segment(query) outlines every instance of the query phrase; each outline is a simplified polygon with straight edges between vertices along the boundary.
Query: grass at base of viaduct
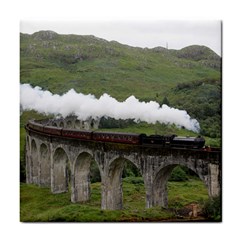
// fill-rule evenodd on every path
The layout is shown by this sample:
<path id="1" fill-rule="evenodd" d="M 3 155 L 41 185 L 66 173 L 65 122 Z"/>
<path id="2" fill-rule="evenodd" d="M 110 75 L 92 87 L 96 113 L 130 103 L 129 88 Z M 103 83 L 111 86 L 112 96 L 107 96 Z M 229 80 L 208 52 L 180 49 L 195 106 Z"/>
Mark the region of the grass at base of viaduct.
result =
<path id="1" fill-rule="evenodd" d="M 187 181 L 181 182 L 168 181 L 168 186 L 169 210 L 158 207 L 147 209 L 145 207 L 145 190 L 142 178 L 132 177 L 123 178 L 123 209 L 115 211 L 105 210 L 101 210 L 101 183 L 91 183 L 91 201 L 84 203 L 71 203 L 70 198 L 70 192 L 59 194 L 52 194 L 49 189 L 23 183 L 20 184 L 20 221 L 23 222 L 149 222 L 153 221 L 156 222 L 176 220 L 178 216 L 176 214 L 177 210 L 183 208 L 192 203 L 196 203 L 201 207 L 208 198 L 207 189 L 202 182 L 202 181 L 196 178 L 191 178 Z"/>

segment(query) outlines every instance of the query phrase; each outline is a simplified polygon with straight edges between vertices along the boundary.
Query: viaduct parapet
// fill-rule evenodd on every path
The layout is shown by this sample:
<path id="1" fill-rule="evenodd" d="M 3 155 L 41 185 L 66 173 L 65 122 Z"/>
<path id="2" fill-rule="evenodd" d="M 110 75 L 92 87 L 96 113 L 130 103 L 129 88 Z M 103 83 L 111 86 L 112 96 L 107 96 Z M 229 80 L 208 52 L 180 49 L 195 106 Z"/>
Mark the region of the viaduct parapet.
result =
<path id="1" fill-rule="evenodd" d="M 190 169 L 196 173 L 206 186 L 210 197 L 218 196 L 221 191 L 221 151 L 206 151 L 194 149 L 155 148 L 126 144 L 108 143 L 67 138 L 60 137 L 49 135 L 26 128 L 26 179 L 27 183 L 51 188 L 51 192 L 55 194 L 65 192 L 70 188 L 71 194 L 71 199 L 72 203 L 89 201 L 91 196 L 90 179 L 90 169 L 91 161 L 95 161 L 99 169 L 101 177 L 101 208 L 115 210 L 123 208 L 122 174 L 125 161 L 129 161 L 135 165 L 143 176 L 146 195 L 146 208 L 157 206 L 168 207 L 168 201 L 167 182 L 174 167 L 178 165 L 184 166 Z M 61 121 L 67 128 L 68 124 L 66 119 L 65 121 L 60 120 L 52 123 L 52 127 L 56 125 L 61 127 Z"/>
<path id="2" fill-rule="evenodd" d="M 76 129 L 83 130 L 98 129 L 100 121 L 99 117 L 98 119 L 89 118 L 85 120 L 80 120 L 75 116 L 69 116 L 65 118 L 60 117 L 62 118 L 51 119 L 41 120 L 40 122 L 45 125 L 50 126 L 61 128 Z"/>

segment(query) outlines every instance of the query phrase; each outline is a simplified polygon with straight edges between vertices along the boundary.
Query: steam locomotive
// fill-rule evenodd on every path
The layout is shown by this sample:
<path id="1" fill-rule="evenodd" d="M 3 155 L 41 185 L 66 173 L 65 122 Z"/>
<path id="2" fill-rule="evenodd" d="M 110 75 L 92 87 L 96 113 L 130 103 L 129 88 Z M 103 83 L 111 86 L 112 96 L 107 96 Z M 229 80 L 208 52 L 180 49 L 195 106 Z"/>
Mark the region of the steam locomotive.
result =
<path id="1" fill-rule="evenodd" d="M 113 132 L 105 132 L 95 131 L 81 130 L 61 128 L 56 127 L 52 126 L 48 126 L 38 123 L 34 121 L 29 121 L 26 127 L 28 129 L 46 134 L 47 135 L 62 136 L 62 137 L 78 139 L 94 141 L 107 142 L 120 143 L 138 145 L 153 147 L 165 147 L 186 148 L 190 148 L 199 149 L 204 147 L 205 143 L 205 139 L 200 136 L 196 137 L 182 137 L 175 135 L 152 135 L 148 136 L 145 134 L 121 133 Z"/>

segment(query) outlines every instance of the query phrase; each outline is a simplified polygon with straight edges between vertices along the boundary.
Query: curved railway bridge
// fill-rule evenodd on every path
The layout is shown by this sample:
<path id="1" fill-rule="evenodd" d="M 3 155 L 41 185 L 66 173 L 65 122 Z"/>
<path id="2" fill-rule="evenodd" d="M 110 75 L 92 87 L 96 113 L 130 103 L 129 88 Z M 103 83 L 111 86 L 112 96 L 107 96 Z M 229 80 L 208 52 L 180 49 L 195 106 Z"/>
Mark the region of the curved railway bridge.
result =
<path id="1" fill-rule="evenodd" d="M 206 186 L 210 197 L 217 196 L 221 193 L 221 149 L 214 149 L 207 151 L 200 149 L 165 148 L 116 143 L 86 140 L 75 138 L 59 136 L 52 134 L 47 134 L 40 130 L 37 131 L 30 128 L 26 125 L 26 173 L 27 183 L 50 187 L 52 193 L 56 194 L 68 191 L 68 183 L 70 178 L 71 200 L 73 203 L 80 202 L 85 202 L 90 200 L 90 169 L 91 161 L 95 161 L 99 169 L 101 177 L 101 208 L 115 210 L 123 208 L 122 175 L 125 160 L 127 160 L 134 164 L 139 170 L 143 177 L 146 195 L 146 208 L 157 206 L 168 207 L 168 201 L 167 182 L 174 167 L 178 165 L 184 166 L 190 169 L 196 173 Z M 50 125 L 48 128 L 55 130 L 62 127 L 52 119 L 50 123 L 43 122 L 36 123 L 43 126 Z"/>

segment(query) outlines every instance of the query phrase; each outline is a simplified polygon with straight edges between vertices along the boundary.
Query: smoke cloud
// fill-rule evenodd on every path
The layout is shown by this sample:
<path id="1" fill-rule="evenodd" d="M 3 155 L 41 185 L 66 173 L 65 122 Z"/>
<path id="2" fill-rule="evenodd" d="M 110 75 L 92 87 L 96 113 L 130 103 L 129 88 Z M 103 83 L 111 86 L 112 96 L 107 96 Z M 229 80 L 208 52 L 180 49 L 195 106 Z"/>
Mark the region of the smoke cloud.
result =
<path id="1" fill-rule="evenodd" d="M 21 84 L 20 89 L 20 102 L 22 111 L 29 110 L 35 110 L 41 113 L 48 114 L 65 117 L 72 114 L 76 115 L 79 120 L 85 120 L 90 117 L 94 118 L 109 117 L 117 119 L 133 119 L 136 121 L 145 121 L 149 123 L 154 123 L 158 122 L 168 124 L 174 124 L 180 127 L 184 127 L 187 129 L 197 132 L 201 129 L 197 120 L 190 117 L 185 110 L 181 110 L 170 107 L 166 105 L 162 105 L 162 108 L 156 101 L 145 102 L 141 102 L 133 96 L 131 96 L 122 102 L 118 102 L 116 99 L 105 93 L 98 100 L 93 94 L 85 95 L 81 93 L 77 93 L 73 88 L 63 95 L 53 94 L 49 91 L 44 91 L 38 86 L 34 88 L 29 84 Z"/>

